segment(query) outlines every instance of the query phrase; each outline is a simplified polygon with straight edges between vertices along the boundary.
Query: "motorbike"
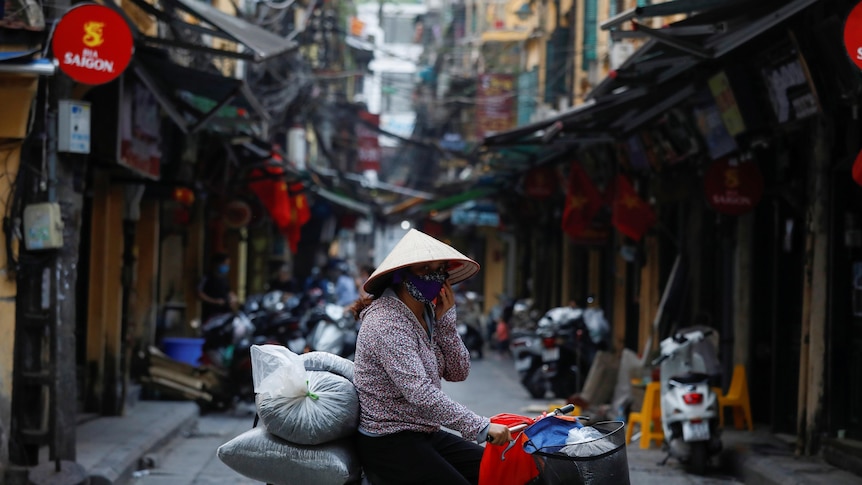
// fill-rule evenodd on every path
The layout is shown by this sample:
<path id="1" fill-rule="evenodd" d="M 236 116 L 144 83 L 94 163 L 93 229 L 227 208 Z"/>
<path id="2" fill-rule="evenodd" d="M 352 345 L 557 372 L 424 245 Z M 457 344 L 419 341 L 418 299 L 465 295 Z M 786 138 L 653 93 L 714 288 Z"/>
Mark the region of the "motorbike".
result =
<path id="1" fill-rule="evenodd" d="M 523 330 L 518 330 L 512 333 L 510 345 L 510 351 L 521 383 L 531 396 L 536 399 L 544 398 L 548 390 L 548 386 L 542 371 L 542 340 L 535 331 Z"/>
<path id="2" fill-rule="evenodd" d="M 470 291 L 462 293 L 456 293 L 456 302 L 458 309 L 458 313 L 457 330 L 465 346 L 470 353 L 471 357 L 475 355 L 477 359 L 483 358 L 484 339 L 480 330 L 482 318 L 481 312 L 479 308 L 480 297 L 477 293 Z"/>
<path id="3" fill-rule="evenodd" d="M 250 351 L 251 346 L 255 343 L 254 337 L 255 327 L 248 316 L 242 310 L 235 313 L 226 313 L 213 316 L 202 326 L 202 334 L 204 341 L 200 363 L 202 367 L 211 369 L 220 377 L 221 385 L 213 403 L 217 407 L 229 407 L 237 400 L 253 403 L 254 395 Z"/>
<path id="4" fill-rule="evenodd" d="M 542 379 L 557 398 L 565 398 L 579 391 L 591 365 L 591 360 L 595 354 L 595 344 L 590 338 L 589 333 L 584 321 L 584 309 L 566 306 L 549 309 L 538 321 L 537 334 L 541 340 L 541 349 L 542 363 L 540 369 Z"/>
<path id="5" fill-rule="evenodd" d="M 243 308 L 255 327 L 253 338 L 255 344 L 276 343 L 286 346 L 295 353 L 301 353 L 306 346 L 306 330 L 302 324 L 302 312 L 306 297 L 286 294 L 280 291 L 272 291 L 264 294 L 249 296 Z"/>
<path id="6" fill-rule="evenodd" d="M 712 387 L 713 381 L 720 376 L 721 371 L 717 356 L 716 346 L 712 338 L 715 332 L 705 327 L 693 327 L 679 331 L 660 342 L 660 355 L 652 364 L 660 366 L 662 426 L 665 437 L 664 447 L 668 453 L 662 464 L 672 456 L 688 467 L 690 472 L 700 475 L 705 473 L 711 457 L 720 452 L 722 448 L 720 434 L 718 398 Z"/>
<path id="7" fill-rule="evenodd" d="M 348 359 L 353 360 L 356 347 L 356 340 L 358 332 L 357 322 L 352 313 L 341 306 L 334 303 L 325 302 L 311 308 L 303 317 L 303 326 L 308 329 L 307 343 L 304 351 L 319 351 L 328 352 Z"/>

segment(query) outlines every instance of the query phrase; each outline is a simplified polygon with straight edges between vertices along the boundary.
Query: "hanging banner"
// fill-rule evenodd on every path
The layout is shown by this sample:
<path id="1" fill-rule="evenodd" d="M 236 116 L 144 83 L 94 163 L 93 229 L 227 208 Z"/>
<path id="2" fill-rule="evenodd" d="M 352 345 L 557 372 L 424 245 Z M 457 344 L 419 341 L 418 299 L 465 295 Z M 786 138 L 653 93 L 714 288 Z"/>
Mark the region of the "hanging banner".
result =
<path id="1" fill-rule="evenodd" d="M 508 74 L 482 74 L 477 84 L 476 107 L 476 138 L 481 139 L 499 132 L 506 131 L 515 127 L 516 123 L 516 103 L 513 95 L 516 91 L 515 76 Z"/>
<path id="2" fill-rule="evenodd" d="M 730 215 L 740 215 L 751 211 L 759 202 L 763 193 L 764 184 L 762 175 L 755 162 L 748 160 L 742 160 L 738 157 L 728 157 L 714 161 L 708 168 L 704 178 L 704 191 L 709 205 L 717 212 Z"/>
<path id="3" fill-rule="evenodd" d="M 52 48 L 60 69 L 71 78 L 80 83 L 91 85 L 104 84 L 117 78 L 128 66 L 134 50 L 131 30 L 122 16 L 109 7 L 95 4 L 84 4 L 72 8 L 59 20 L 54 31 L 52 42 Z"/>
<path id="4" fill-rule="evenodd" d="M 366 111 L 359 111 L 359 117 L 361 121 L 356 124 L 356 132 L 358 147 L 358 162 L 357 171 L 362 172 L 369 170 L 379 172 L 382 155 L 381 148 L 378 139 L 378 132 L 369 127 L 368 124 L 378 127 L 380 126 L 380 115 L 371 113 Z"/>
<path id="5" fill-rule="evenodd" d="M 523 180 L 524 192 L 528 197 L 540 200 L 544 200 L 549 198 L 557 193 L 559 185 L 559 179 L 560 175 L 554 167 L 550 166 L 542 166 L 544 167 L 535 168 L 527 172 Z"/>

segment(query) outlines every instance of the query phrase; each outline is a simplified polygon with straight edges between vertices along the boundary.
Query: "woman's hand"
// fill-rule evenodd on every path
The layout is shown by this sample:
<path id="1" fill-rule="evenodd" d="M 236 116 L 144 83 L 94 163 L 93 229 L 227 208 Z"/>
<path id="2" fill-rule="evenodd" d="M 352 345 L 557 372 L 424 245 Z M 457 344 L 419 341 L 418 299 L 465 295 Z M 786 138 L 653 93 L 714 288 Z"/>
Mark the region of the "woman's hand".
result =
<path id="1" fill-rule="evenodd" d="M 451 285 L 447 280 L 444 284 L 437 298 L 437 302 L 435 308 L 435 318 L 439 321 L 446 313 L 450 309 L 455 306 L 454 292 Z"/>
<path id="2" fill-rule="evenodd" d="M 510 431 L 507 426 L 497 423 L 491 423 L 488 430 L 488 435 L 487 439 L 490 444 L 501 446 L 506 444 L 513 439 Z"/>

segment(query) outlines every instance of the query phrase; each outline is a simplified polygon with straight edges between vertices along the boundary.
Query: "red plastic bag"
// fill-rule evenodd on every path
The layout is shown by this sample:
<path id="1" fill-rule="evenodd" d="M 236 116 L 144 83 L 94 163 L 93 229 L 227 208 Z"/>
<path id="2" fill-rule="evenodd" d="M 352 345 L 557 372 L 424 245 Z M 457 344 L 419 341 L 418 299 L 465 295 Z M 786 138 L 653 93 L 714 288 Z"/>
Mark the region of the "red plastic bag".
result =
<path id="1" fill-rule="evenodd" d="M 533 458 L 523 450 L 523 444 L 527 439 L 526 435 L 522 431 L 512 434 L 516 441 L 511 447 L 486 444 L 480 466 L 479 485 L 524 485 L 539 475 L 539 471 Z M 513 414 L 503 413 L 492 417 L 491 422 L 505 425 L 511 428 L 520 424 L 531 425 L 536 421 L 532 418 Z"/>
<path id="2" fill-rule="evenodd" d="M 506 342 L 509 338 L 509 332 L 508 325 L 503 321 L 501 320 L 497 322 L 496 331 L 496 338 L 498 342 Z"/>

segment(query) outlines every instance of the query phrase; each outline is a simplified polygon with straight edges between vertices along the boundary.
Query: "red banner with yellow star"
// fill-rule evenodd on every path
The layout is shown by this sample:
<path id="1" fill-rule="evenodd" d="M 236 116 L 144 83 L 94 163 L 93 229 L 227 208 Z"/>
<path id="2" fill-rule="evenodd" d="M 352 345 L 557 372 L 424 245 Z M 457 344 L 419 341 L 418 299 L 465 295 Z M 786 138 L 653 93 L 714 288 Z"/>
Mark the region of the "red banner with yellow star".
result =
<path id="1" fill-rule="evenodd" d="M 621 174 L 617 174 L 615 181 L 615 187 L 612 205 L 612 223 L 617 230 L 634 240 L 639 241 L 648 230 L 656 224 L 656 214 L 650 205 L 640 198 L 628 178 Z"/>
<path id="2" fill-rule="evenodd" d="M 260 169 L 254 169 L 250 174 L 252 181 L 247 185 L 257 196 L 269 213 L 276 226 L 280 228 L 288 226 L 291 222 L 291 200 L 288 193 L 287 184 L 284 175 L 284 170 L 280 167 L 267 166 Z"/>
<path id="3" fill-rule="evenodd" d="M 581 166 L 576 162 L 572 162 L 569 173 L 566 196 L 562 219 L 562 230 L 573 239 L 577 239 L 589 227 L 591 222 L 603 205 L 603 197 Z"/>

